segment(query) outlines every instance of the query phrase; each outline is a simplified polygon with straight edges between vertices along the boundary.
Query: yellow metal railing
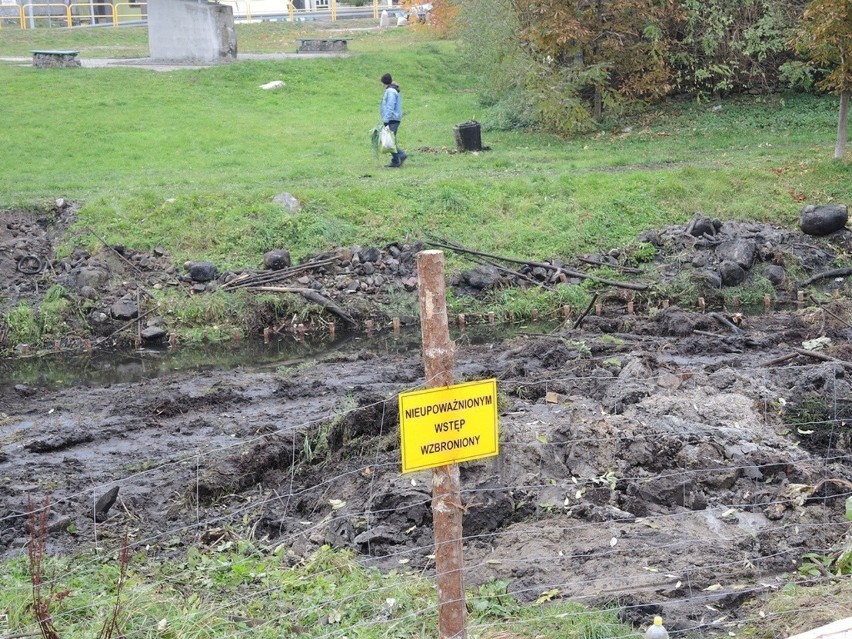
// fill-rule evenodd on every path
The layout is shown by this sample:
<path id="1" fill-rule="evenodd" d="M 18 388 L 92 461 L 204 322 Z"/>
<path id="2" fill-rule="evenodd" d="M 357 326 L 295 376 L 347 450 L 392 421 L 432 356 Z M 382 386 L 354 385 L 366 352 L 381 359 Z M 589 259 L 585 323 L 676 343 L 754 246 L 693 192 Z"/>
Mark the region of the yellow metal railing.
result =
<path id="1" fill-rule="evenodd" d="M 64 26 L 71 27 L 81 24 L 90 24 L 103 23 L 117 26 L 122 19 L 130 17 L 138 19 L 144 14 L 146 3 L 129 1 L 115 4 L 103 1 L 95 2 L 80 1 L 76 2 L 35 2 L 22 5 L 19 9 L 19 20 L 21 29 L 35 28 L 44 21 L 48 22 L 51 27 L 56 19 Z M 136 8 L 140 9 L 138 15 L 131 10 Z"/>
<path id="2" fill-rule="evenodd" d="M 52 1 L 32 1 L 22 5 L 0 5 L 0 27 L 13 23 L 22 29 L 35 28 L 47 22 L 50 27 L 57 23 L 63 26 L 71 27 L 83 24 L 110 24 L 117 27 L 121 22 L 147 20 L 147 2 L 143 0 L 125 0 L 113 3 L 106 0 L 62 0 Z M 250 23 L 275 15 L 284 16 L 291 22 L 303 15 L 327 14 L 332 21 L 338 21 L 339 0 L 301 0 L 307 8 L 296 8 L 293 0 L 222 0 L 223 4 L 231 6 L 235 17 Z M 380 12 L 380 0 L 372 0 L 372 17 L 378 19 Z"/>
<path id="3" fill-rule="evenodd" d="M 24 15 L 21 7 L 16 5 L 0 5 L 0 29 L 2 29 L 4 21 L 14 21 L 18 23 L 19 28 L 24 28 Z"/>

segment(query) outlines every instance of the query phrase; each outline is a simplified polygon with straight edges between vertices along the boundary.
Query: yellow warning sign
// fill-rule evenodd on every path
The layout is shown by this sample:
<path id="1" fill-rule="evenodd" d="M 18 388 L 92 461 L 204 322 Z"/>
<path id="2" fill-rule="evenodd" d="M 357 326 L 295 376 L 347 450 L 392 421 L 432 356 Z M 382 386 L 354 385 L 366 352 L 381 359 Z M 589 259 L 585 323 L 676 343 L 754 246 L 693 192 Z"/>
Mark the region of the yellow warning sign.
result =
<path id="1" fill-rule="evenodd" d="M 402 473 L 498 455 L 497 400 L 496 379 L 491 379 L 399 394 L 399 403 L 402 461 Z"/>

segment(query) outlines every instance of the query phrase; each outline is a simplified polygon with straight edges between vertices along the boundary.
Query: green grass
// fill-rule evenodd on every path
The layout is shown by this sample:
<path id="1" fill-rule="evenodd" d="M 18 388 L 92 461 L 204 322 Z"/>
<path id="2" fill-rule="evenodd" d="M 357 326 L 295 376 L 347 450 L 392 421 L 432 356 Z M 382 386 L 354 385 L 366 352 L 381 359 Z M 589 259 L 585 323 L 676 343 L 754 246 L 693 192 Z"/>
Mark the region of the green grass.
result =
<path id="1" fill-rule="evenodd" d="M 800 96 L 757 98 L 725 103 L 715 112 L 710 104 L 682 103 L 624 121 L 624 130 L 565 140 L 535 133 L 483 131 L 491 151 L 475 155 L 442 152 L 453 145 L 452 125 L 481 115 L 475 92 L 477 81 L 460 62 L 454 42 L 432 41 L 422 32 L 395 29 L 349 33 L 352 56 L 344 59 L 293 59 L 257 61 L 164 73 L 128 68 L 42 70 L 0 63 L 0 99 L 4 105 L 4 152 L 0 158 L 0 207 L 33 207 L 59 196 L 82 202 L 79 224 L 93 227 L 109 240 L 137 248 L 166 247 L 177 260 L 210 259 L 223 268 L 257 266 L 263 251 L 284 244 L 298 257 L 330 246 L 422 238 L 428 230 L 486 250 L 535 259 L 629 243 L 640 230 L 685 221 L 696 211 L 722 218 L 747 218 L 794 225 L 802 196 L 809 202 L 848 201 L 852 192 L 849 164 L 830 161 L 837 107 L 835 99 Z M 84 55 L 146 55 L 144 28 L 32 31 L 0 30 L 0 55 L 23 55 L 36 46 L 77 47 Z M 401 82 L 406 114 L 399 140 L 412 156 L 404 171 L 390 172 L 371 153 L 367 134 L 376 122 L 381 86 L 376 78 L 389 69 Z M 321 27 L 270 23 L 238 26 L 241 52 L 293 51 L 296 38 Z M 284 214 L 269 198 L 283 190 L 295 194 L 305 206 L 297 215 Z M 287 86 L 278 91 L 260 91 L 259 85 L 280 78 Z"/>
<path id="2" fill-rule="evenodd" d="M 432 580 L 409 570 L 381 572 L 359 566 L 351 553 L 324 548 L 292 567 L 285 547 L 265 549 L 228 535 L 210 547 L 190 546 L 168 565 L 149 561 L 141 552 L 132 558 L 122 599 L 121 629 L 129 636 L 202 639 L 241 635 L 274 639 L 284 636 L 316 637 L 345 636 L 362 639 L 435 637 L 437 625 L 436 593 Z M 576 603 L 563 602 L 524 607 L 506 593 L 506 582 L 492 582 L 468 593 L 470 634 L 485 637 L 510 627 L 515 638 L 545 636 L 555 639 L 586 639 L 627 637 L 632 630 L 617 621 L 616 611 L 587 609 Z M 50 610 L 61 639 L 91 638 L 93 628 L 99 629 L 114 607 L 118 568 L 110 558 L 81 555 L 71 559 L 47 559 L 44 574 L 56 577 L 56 591 L 68 594 Z M 29 607 L 30 580 L 24 560 L 8 561 L 0 577 L 0 609 L 7 614 L 5 632 L 24 633 L 35 631 Z"/>

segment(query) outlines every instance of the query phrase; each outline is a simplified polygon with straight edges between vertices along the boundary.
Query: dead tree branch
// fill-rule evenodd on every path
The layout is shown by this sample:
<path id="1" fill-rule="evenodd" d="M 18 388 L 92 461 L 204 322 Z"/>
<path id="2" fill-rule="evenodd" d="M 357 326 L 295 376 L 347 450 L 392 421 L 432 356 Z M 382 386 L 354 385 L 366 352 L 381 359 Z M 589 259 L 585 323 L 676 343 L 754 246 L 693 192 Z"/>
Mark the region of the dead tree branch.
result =
<path id="1" fill-rule="evenodd" d="M 462 248 L 457 245 L 454 246 L 443 241 L 428 241 L 429 245 L 452 250 L 470 255 L 475 255 L 507 262 L 543 268 L 549 270 L 559 273 L 563 273 L 569 277 L 573 277 L 581 279 L 586 279 L 607 285 L 631 290 L 644 291 L 648 289 L 648 285 L 623 282 L 619 282 L 598 277 L 579 271 L 546 263 L 515 259 L 470 249 Z"/>

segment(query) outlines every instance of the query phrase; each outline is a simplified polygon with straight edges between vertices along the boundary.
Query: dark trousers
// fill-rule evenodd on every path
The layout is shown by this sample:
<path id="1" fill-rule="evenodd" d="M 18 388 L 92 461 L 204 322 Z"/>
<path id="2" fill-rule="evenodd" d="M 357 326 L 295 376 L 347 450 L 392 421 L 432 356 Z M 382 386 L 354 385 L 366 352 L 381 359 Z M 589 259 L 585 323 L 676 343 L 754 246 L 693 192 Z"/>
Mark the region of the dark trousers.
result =
<path id="1" fill-rule="evenodd" d="M 398 142 L 398 137 L 397 140 L 397 149 L 396 153 L 391 154 L 391 164 L 396 165 L 400 165 L 400 155 L 404 155 L 404 151 L 400 148 Z M 392 120 L 388 122 L 388 126 L 396 137 L 400 122 L 401 121 Z"/>

